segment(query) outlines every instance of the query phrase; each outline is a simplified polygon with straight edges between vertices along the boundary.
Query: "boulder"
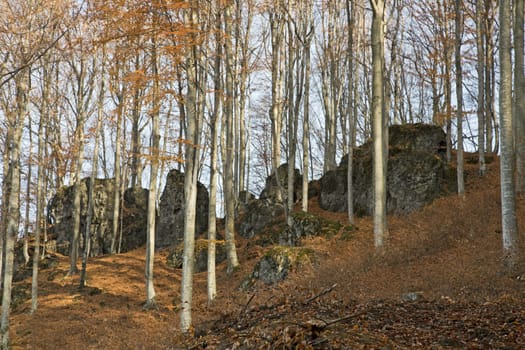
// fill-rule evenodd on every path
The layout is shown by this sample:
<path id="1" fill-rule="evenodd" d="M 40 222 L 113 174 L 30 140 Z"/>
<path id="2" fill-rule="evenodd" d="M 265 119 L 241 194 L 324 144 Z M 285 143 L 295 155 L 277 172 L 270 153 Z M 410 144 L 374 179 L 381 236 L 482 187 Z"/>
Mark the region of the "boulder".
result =
<path id="1" fill-rule="evenodd" d="M 125 190 L 123 199 L 122 218 L 121 217 L 123 229 L 122 241 L 117 240 L 117 245 L 121 246 L 121 252 L 129 251 L 145 244 L 147 237 L 147 216 L 148 204 L 149 190 L 138 187 L 133 187 Z"/>
<path id="2" fill-rule="evenodd" d="M 195 243 L 195 259 L 194 272 L 197 273 L 207 271 L 208 251 L 208 245 L 207 240 L 203 239 L 198 239 Z M 180 243 L 172 249 L 170 253 L 168 254 L 166 262 L 168 266 L 173 268 L 178 269 L 182 268 L 183 260 L 184 244 Z M 216 265 L 226 260 L 226 251 L 224 243 L 216 243 Z"/>
<path id="3" fill-rule="evenodd" d="M 294 212 L 291 216 L 292 225 L 290 227 L 286 226 L 279 235 L 279 244 L 285 246 L 289 246 L 293 247 L 301 245 L 303 239 L 320 236 L 330 238 L 337 234 L 342 226 L 341 223 L 329 220 L 311 213 L 299 212 Z"/>
<path id="4" fill-rule="evenodd" d="M 275 203 L 269 200 L 264 199 L 262 200 L 254 200 L 247 204 L 244 213 L 237 222 L 237 232 L 243 237 L 249 239 L 260 233 L 270 226 L 283 221 L 282 217 L 284 214 L 284 206 L 280 203 Z"/>
<path id="5" fill-rule="evenodd" d="M 275 173 L 274 173 L 267 177 L 265 186 L 260 194 L 259 199 L 266 199 L 274 203 L 280 202 L 279 199 L 279 184 L 277 180 L 278 178 L 283 190 L 282 198 L 285 203 L 287 201 L 288 177 L 288 166 L 286 163 L 281 165 L 278 169 L 277 173 L 278 177 L 277 178 Z M 299 170 L 295 168 L 294 173 L 294 202 L 300 200 L 302 197 L 302 176 Z"/>
<path id="6" fill-rule="evenodd" d="M 387 171 L 387 212 L 391 214 L 406 214 L 426 205 L 441 194 L 446 180 L 445 144 L 445 134 L 440 127 L 420 124 L 390 126 L 389 131 L 389 155 Z M 353 163 L 353 188 L 354 210 L 357 215 L 373 215 L 373 187 L 372 142 L 370 141 L 354 150 Z M 321 207 L 326 210 L 341 212 L 347 210 L 347 169 L 348 161 L 346 155 L 336 170 L 327 172 L 320 180 L 321 188 L 319 199 Z"/>
<path id="7" fill-rule="evenodd" d="M 275 284 L 283 280 L 287 277 L 291 270 L 296 270 L 305 265 L 310 265 L 315 262 L 315 254 L 313 250 L 305 248 L 296 248 L 290 247 L 274 246 L 266 251 L 264 255 L 256 264 L 251 274 L 242 281 L 240 288 L 244 290 L 247 290 L 254 286 L 257 281 L 261 281 L 268 285 Z"/>
<path id="8" fill-rule="evenodd" d="M 96 179 L 94 183 L 93 196 L 93 214 L 91 224 L 91 256 L 96 256 L 111 253 L 111 243 L 113 226 L 114 190 L 114 179 Z M 136 248 L 146 243 L 147 189 L 136 188 L 127 190 L 124 196 L 122 208 L 122 223 L 119 223 L 119 230 L 122 234 L 120 251 L 125 252 Z M 51 225 L 50 232 L 56 241 L 56 251 L 65 255 L 69 255 L 73 233 L 72 228 L 74 224 L 73 212 L 74 186 L 60 188 L 48 204 L 48 221 Z M 90 179 L 86 178 L 81 180 L 80 189 L 80 201 L 81 205 L 80 222 L 80 248 L 84 248 L 84 235 L 87 218 L 88 190 L 90 186 Z"/>
<path id="9" fill-rule="evenodd" d="M 157 248 L 167 247 L 182 242 L 184 237 L 184 214 L 185 206 L 184 183 L 185 174 L 173 168 L 168 174 L 164 190 L 160 198 L 159 207 L 159 216 L 157 221 L 156 236 L 155 244 Z M 197 200 L 195 226 L 195 231 L 196 237 L 208 230 L 208 211 L 209 201 L 208 192 L 206 188 L 202 183 L 198 182 L 197 187 Z"/>
<path id="10" fill-rule="evenodd" d="M 291 261 L 289 251 L 285 249 L 274 248 L 264 255 L 262 259 L 255 266 L 251 277 L 256 280 L 259 280 L 267 284 L 274 284 L 283 280 L 287 277 L 291 267 Z"/>

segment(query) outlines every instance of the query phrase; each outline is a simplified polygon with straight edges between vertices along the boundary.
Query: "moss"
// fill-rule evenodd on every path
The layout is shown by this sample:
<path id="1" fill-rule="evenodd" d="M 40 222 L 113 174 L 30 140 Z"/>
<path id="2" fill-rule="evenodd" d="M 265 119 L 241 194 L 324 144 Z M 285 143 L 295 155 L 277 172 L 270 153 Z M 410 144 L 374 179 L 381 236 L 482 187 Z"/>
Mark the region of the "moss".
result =
<path id="1" fill-rule="evenodd" d="M 315 251 L 313 249 L 309 248 L 296 248 L 296 255 L 297 253 L 296 260 L 296 264 L 300 266 L 304 266 L 303 265 L 315 263 L 316 261 Z"/>
<path id="2" fill-rule="evenodd" d="M 323 236 L 327 238 L 332 238 L 338 233 L 342 226 L 342 224 L 338 222 L 327 220 L 325 219 L 321 228 L 321 230 L 320 235 Z"/>
<path id="3" fill-rule="evenodd" d="M 319 227 L 319 235 L 327 238 L 331 238 L 336 235 L 342 226 L 341 223 L 317 216 L 311 213 L 305 212 L 296 212 L 292 214 L 296 223 L 300 223 L 302 227 L 313 226 Z"/>
<path id="4" fill-rule="evenodd" d="M 315 261 L 315 254 L 314 250 L 310 248 L 300 247 L 274 246 L 265 253 L 265 256 L 269 257 L 275 260 L 280 260 L 284 258 L 282 257 L 287 257 L 290 262 L 292 268 L 312 263 Z"/>
<path id="5" fill-rule="evenodd" d="M 344 241 L 348 241 L 352 239 L 354 236 L 353 234 L 356 230 L 357 232 L 357 227 L 356 227 L 352 225 L 345 225 L 344 227 L 343 225 L 342 231 L 340 236 L 340 240 Z"/>

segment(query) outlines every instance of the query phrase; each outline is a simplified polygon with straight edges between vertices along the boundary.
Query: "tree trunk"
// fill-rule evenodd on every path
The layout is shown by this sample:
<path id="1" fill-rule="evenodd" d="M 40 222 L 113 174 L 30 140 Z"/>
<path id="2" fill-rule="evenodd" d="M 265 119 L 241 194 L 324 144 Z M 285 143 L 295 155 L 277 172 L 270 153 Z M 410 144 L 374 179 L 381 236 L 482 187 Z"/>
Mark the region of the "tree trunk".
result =
<path id="1" fill-rule="evenodd" d="M 140 86 L 138 86 L 139 82 L 134 82 L 133 91 L 132 120 L 132 132 L 131 137 L 132 143 L 131 148 L 131 156 L 132 160 L 131 165 L 131 187 L 137 186 L 141 186 L 141 166 L 142 168 L 140 155 L 141 151 L 139 122 L 141 113 L 141 97 Z M 141 69 L 140 64 L 140 55 L 138 52 L 135 57 L 135 69 L 137 72 Z"/>
<path id="2" fill-rule="evenodd" d="M 483 0 L 476 0 L 476 7 L 475 17 L 476 27 L 476 36 L 477 58 L 476 68 L 478 77 L 477 104 L 478 134 L 478 148 L 479 170 L 479 175 L 484 176 L 486 172 L 485 155 L 485 78 L 485 61 L 484 38 L 484 31 L 482 21 L 482 10 Z"/>
<path id="3" fill-rule="evenodd" d="M 185 182 L 184 186 L 185 204 L 183 268 L 181 286 L 181 329 L 183 333 L 188 332 L 192 325 L 192 302 L 194 262 L 195 230 L 196 204 L 197 192 L 197 179 L 199 164 L 199 154 L 200 130 L 202 119 L 200 114 L 201 110 L 197 105 L 199 101 L 198 96 L 198 90 L 202 87 L 197 80 L 197 66 L 199 59 L 197 51 L 201 48 L 194 43 L 187 56 L 186 66 L 188 89 L 185 101 L 185 108 L 187 127 L 186 134 L 187 142 L 185 146 Z M 197 14 L 198 8 L 193 1 L 189 0 L 186 2 L 191 6 L 184 12 L 185 22 L 192 28 L 196 27 L 198 22 Z"/>
<path id="4" fill-rule="evenodd" d="M 14 251 L 16 238 L 18 234 L 18 230 L 20 217 L 20 157 L 21 137 L 25 119 L 29 111 L 29 96 L 30 74 L 28 69 L 19 74 L 16 79 L 16 87 L 17 113 L 13 115 L 14 119 L 8 122 L 8 128 L 13 131 L 7 132 L 12 138 L 8 141 L 9 163 L 8 172 L 4 175 L 9 187 L 8 191 L 9 195 L 7 199 L 6 214 L 5 255 L 5 269 L 3 281 L 2 308 L 0 331 L 0 335 L 2 338 L 1 349 L 9 349 L 9 319 L 11 303 L 12 281 L 14 270 Z"/>
<path id="5" fill-rule="evenodd" d="M 514 103 L 513 110 L 516 133 L 515 134 L 517 175 L 516 192 L 521 193 L 525 193 L 525 74 L 524 59 L 525 55 L 524 44 L 524 0 L 514 0 L 514 28 L 513 32 L 514 36 L 514 60 L 515 64 L 514 71 Z"/>
<path id="6" fill-rule="evenodd" d="M 385 139 L 384 90 L 383 80 L 384 50 L 384 34 L 383 30 L 384 8 L 384 0 L 370 0 L 373 10 L 372 35 L 373 89 L 372 107 L 373 129 L 373 145 L 374 207 L 374 243 L 377 248 L 381 248 L 384 244 L 387 234 L 386 201 L 386 161 L 387 156 L 386 151 Z"/>
<path id="7" fill-rule="evenodd" d="M 499 46 L 500 72 L 500 94 L 499 94 L 501 137 L 501 163 L 500 167 L 501 185 L 502 231 L 502 237 L 505 263 L 509 266 L 513 266 L 516 262 L 518 254 L 518 230 L 516 218 L 516 210 L 514 176 L 513 127 L 512 102 L 512 77 L 510 28 L 512 20 L 511 15 L 511 5 L 510 0 L 500 0 L 499 18 L 500 22 L 500 42 Z"/>
<path id="8" fill-rule="evenodd" d="M 270 15 L 271 31 L 271 48 L 272 52 L 271 65 L 271 100 L 270 116 L 272 129 L 272 172 L 276 174 L 281 161 L 281 145 L 282 113 L 283 108 L 282 103 L 282 94 L 284 79 L 282 64 L 283 56 L 283 39 L 284 35 L 283 28 L 283 20 L 280 5 L 278 2 Z"/>
<path id="9" fill-rule="evenodd" d="M 38 134 L 38 159 L 37 184 L 36 203 L 37 207 L 35 223 L 35 240 L 32 267 L 32 285 L 31 294 L 32 298 L 31 305 L 31 313 L 33 314 L 38 308 L 38 271 L 40 256 L 42 227 L 45 226 L 43 219 L 45 200 L 45 182 L 46 173 L 45 152 L 44 133 L 47 120 L 46 118 L 49 112 L 49 96 L 50 90 L 49 63 L 46 59 L 43 66 L 43 76 L 42 105 L 39 121 Z M 42 250 L 42 254 L 46 253 Z"/>
<path id="10" fill-rule="evenodd" d="M 157 56 L 157 45 L 155 36 L 152 41 L 152 50 L 151 55 L 152 59 L 153 79 L 153 93 L 152 91 L 153 104 L 151 113 L 152 123 L 151 143 L 150 154 L 150 181 L 148 197 L 147 222 L 146 266 L 145 266 L 146 300 L 144 308 L 148 309 L 156 306 L 155 293 L 153 280 L 154 266 L 155 240 L 156 207 L 157 191 L 157 185 L 159 162 L 159 156 L 160 134 L 159 130 L 160 108 L 160 99 L 159 80 Z"/>
<path id="11" fill-rule="evenodd" d="M 486 126 L 486 151 L 495 152 L 497 143 L 494 139 L 496 118 L 495 111 L 495 77 L 495 62 L 494 55 L 496 47 L 493 40 L 495 19 L 492 15 L 488 15 L 492 12 L 493 1 L 485 0 L 485 15 L 484 19 L 485 37 L 486 42 L 485 47 L 486 58 L 485 63 L 485 92 L 486 96 L 485 101 L 486 102 L 485 109 L 486 114 L 485 118 Z"/>
<path id="12" fill-rule="evenodd" d="M 239 265 L 235 244 L 235 196 L 233 182 L 233 168 L 234 164 L 233 160 L 234 146 L 234 119 L 233 96 L 235 95 L 233 82 L 234 66 L 232 48 L 232 18 L 231 11 L 232 3 L 224 7 L 224 15 L 225 31 L 226 35 L 224 43 L 224 48 L 226 60 L 226 67 L 225 76 L 226 80 L 225 87 L 225 95 L 224 112 L 226 135 L 226 155 L 224 167 L 224 187 L 225 209 L 225 234 L 227 258 L 227 269 L 228 273 L 232 273 Z"/>
<path id="13" fill-rule="evenodd" d="M 124 100 L 123 91 L 120 91 L 117 96 L 117 111 L 116 130 L 115 143 L 114 166 L 114 191 L 113 204 L 114 202 L 112 217 L 112 228 L 111 245 L 110 249 L 112 254 L 116 252 L 118 229 L 119 231 L 120 205 L 120 191 L 122 174 L 121 173 L 121 138 L 122 120 L 124 109 Z"/>
<path id="14" fill-rule="evenodd" d="M 214 108 L 211 116 L 210 125 L 210 134 L 211 140 L 210 153 L 210 174 L 209 197 L 208 222 L 208 246 L 207 269 L 207 288 L 208 302 L 211 303 L 216 297 L 217 292 L 216 281 L 216 220 L 217 192 L 218 172 L 217 168 L 218 160 L 218 134 L 222 104 L 222 77 L 221 60 L 222 54 L 223 36 L 219 34 L 222 30 L 221 21 L 221 8 L 215 8 L 214 11 L 216 15 L 215 21 L 216 31 L 216 56 L 214 60 Z"/>
<path id="15" fill-rule="evenodd" d="M 311 69 L 311 42 L 313 35 L 313 25 L 312 8 L 309 3 L 307 10 L 308 15 L 307 26 L 309 31 L 304 41 L 304 52 L 305 72 L 304 83 L 305 85 L 304 90 L 303 113 L 302 147 L 303 153 L 302 161 L 303 165 L 302 184 L 302 211 L 307 212 L 308 208 L 309 176 L 308 177 L 309 163 L 310 118 L 309 108 L 310 104 L 310 91 Z"/>
<path id="16" fill-rule="evenodd" d="M 83 112 L 80 112 L 80 114 L 77 118 L 77 124 L 75 136 L 75 143 L 77 148 L 74 189 L 73 208 L 73 236 L 70 249 L 70 266 L 69 275 L 73 275 L 78 273 L 77 263 L 79 251 L 80 223 L 81 215 L 81 170 L 84 157 L 84 148 L 83 144 L 84 136 L 84 119 Z"/>
<path id="17" fill-rule="evenodd" d="M 354 138 L 354 122 L 355 116 L 353 113 L 356 102 L 353 94 L 355 81 L 354 80 L 354 39 L 355 17 L 355 0 L 350 4 L 350 0 L 346 0 L 346 11 L 348 26 L 348 47 L 347 51 L 348 59 L 348 97 L 347 108 L 349 116 L 348 117 L 348 131 L 347 148 L 348 152 L 347 157 L 347 208 L 348 220 L 350 224 L 354 224 L 353 185 L 353 150 L 355 141 Z"/>
<path id="18" fill-rule="evenodd" d="M 463 73 L 462 69 L 461 54 L 462 41 L 463 27 L 462 4 L 461 0 L 455 0 L 455 57 L 456 79 L 456 87 L 457 109 L 456 115 L 457 121 L 457 159 L 457 189 L 458 195 L 463 196 L 465 191 L 464 184 L 464 167 L 463 144 L 463 129 L 462 125 L 463 121 L 463 81 L 462 77 Z"/>

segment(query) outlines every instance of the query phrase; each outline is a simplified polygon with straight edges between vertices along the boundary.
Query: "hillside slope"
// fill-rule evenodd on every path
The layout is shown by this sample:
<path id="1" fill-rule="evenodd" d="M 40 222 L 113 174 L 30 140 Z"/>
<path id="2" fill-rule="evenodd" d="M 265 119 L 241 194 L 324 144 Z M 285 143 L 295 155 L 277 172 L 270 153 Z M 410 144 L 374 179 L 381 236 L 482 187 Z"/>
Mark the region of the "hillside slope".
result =
<path id="1" fill-rule="evenodd" d="M 478 178 L 475 164 L 467 166 L 467 192 L 465 198 L 449 195 L 408 216 L 389 218 L 390 235 L 387 248 L 381 253 L 374 252 L 371 218 L 358 219 L 357 230 L 348 235 L 341 232 L 333 238 L 313 238 L 304 243 L 315 252 L 315 259 L 292 272 L 286 281 L 274 286 L 259 285 L 247 292 L 240 291 L 239 287 L 265 249 L 243 240 L 239 241 L 238 253 L 242 266 L 233 276 L 226 276 L 224 264 L 218 266 L 218 298 L 211 306 L 206 303 L 206 273 L 196 274 L 195 281 L 193 336 L 182 336 L 179 331 L 180 271 L 171 269 L 165 265 L 166 251 L 157 253 L 155 265 L 155 284 L 159 306 L 157 310 L 143 311 L 144 291 L 144 248 L 124 254 L 90 259 L 88 267 L 88 288 L 78 291 L 78 277 L 66 278 L 69 258 L 60 256 L 58 267 L 41 271 L 39 308 L 35 315 L 29 315 L 30 301 L 22 299 L 15 307 L 12 316 L 11 338 L 15 349 L 199 349 L 308 348 L 331 349 L 362 348 L 366 349 L 429 348 L 500 348 L 517 349 L 525 347 L 525 266 L 523 259 L 512 272 L 502 269 L 501 252 L 499 170 L 496 163 L 491 163 L 486 178 Z M 312 212 L 332 220 L 346 222 L 345 214 L 322 211 L 312 198 L 310 205 Z M 524 231 L 525 199 L 518 198 L 520 231 Z M 23 295 L 31 282 L 27 280 L 17 284 L 18 293 Z"/>

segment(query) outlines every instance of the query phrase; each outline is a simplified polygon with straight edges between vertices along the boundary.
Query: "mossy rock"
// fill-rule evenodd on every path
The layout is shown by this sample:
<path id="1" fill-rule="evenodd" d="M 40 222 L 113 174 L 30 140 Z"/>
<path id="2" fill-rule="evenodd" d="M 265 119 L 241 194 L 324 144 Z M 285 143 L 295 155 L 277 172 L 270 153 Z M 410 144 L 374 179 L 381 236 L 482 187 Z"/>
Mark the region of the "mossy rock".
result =
<path id="1" fill-rule="evenodd" d="M 292 215 L 292 226 L 290 227 L 286 226 L 281 232 L 279 239 L 280 245 L 296 246 L 300 245 L 302 239 L 311 237 L 320 236 L 328 238 L 334 237 L 339 231 L 342 226 L 342 224 L 338 222 L 329 220 L 307 212 L 294 212 Z"/>
<path id="2" fill-rule="evenodd" d="M 240 287 L 242 290 L 246 290 L 252 287 L 257 281 L 261 281 L 269 285 L 275 284 L 285 279 L 288 275 L 290 271 L 315 262 L 315 254 L 313 250 L 308 248 L 298 247 L 274 246 L 267 251 L 255 266 L 253 272 L 242 282 Z"/>
<path id="3" fill-rule="evenodd" d="M 195 241 L 195 249 L 194 272 L 197 273 L 207 271 L 208 240 L 204 239 L 199 239 Z M 167 258 L 166 263 L 168 266 L 173 268 L 178 269 L 182 268 L 183 262 L 184 246 L 183 242 L 173 247 Z M 226 252 L 225 245 L 224 241 L 216 241 L 216 265 L 226 260 Z"/>

